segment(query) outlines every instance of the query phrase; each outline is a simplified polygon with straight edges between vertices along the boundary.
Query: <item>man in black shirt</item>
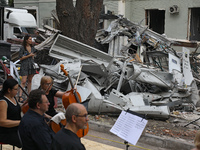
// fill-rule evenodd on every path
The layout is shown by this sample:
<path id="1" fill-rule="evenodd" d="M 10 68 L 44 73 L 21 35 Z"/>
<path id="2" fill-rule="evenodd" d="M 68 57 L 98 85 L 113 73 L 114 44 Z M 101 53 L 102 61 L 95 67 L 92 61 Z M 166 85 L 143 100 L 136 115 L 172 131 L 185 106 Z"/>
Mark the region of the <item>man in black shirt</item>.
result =
<path id="1" fill-rule="evenodd" d="M 81 143 L 80 139 L 76 134 L 79 129 L 86 129 L 87 127 L 87 122 L 89 121 L 88 114 L 86 109 L 82 104 L 76 103 L 72 103 L 67 107 L 65 115 L 66 117 L 67 122 L 66 126 L 56 133 L 52 143 L 52 147 L 51 150 L 85 150 L 85 148 L 83 144 Z"/>
<path id="2" fill-rule="evenodd" d="M 22 142 L 22 150 L 50 150 L 50 148 L 54 134 L 54 133 L 47 124 L 44 119 L 44 113 L 48 110 L 49 104 L 49 102 L 44 92 L 39 89 L 37 89 L 30 92 L 29 99 L 28 98 L 29 109 L 25 114 L 22 119 L 19 126 L 19 131 Z"/>

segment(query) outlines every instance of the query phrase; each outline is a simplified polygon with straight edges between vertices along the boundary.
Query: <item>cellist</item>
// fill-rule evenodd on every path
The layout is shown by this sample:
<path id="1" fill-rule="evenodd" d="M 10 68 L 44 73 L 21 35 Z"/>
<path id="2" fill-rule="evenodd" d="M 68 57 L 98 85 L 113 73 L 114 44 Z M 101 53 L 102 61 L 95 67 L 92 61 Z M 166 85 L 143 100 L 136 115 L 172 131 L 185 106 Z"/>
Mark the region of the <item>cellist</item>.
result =
<path id="1" fill-rule="evenodd" d="M 47 116 L 47 118 L 52 119 L 50 118 L 57 114 L 56 110 L 54 108 L 55 103 L 54 101 L 54 97 L 57 97 L 62 98 L 62 96 L 66 93 L 61 91 L 60 91 L 53 88 L 52 89 L 53 82 L 52 78 L 49 76 L 43 76 L 41 79 L 40 85 L 40 89 L 44 91 L 45 91 L 46 96 L 50 103 L 48 111 L 46 112 Z"/>

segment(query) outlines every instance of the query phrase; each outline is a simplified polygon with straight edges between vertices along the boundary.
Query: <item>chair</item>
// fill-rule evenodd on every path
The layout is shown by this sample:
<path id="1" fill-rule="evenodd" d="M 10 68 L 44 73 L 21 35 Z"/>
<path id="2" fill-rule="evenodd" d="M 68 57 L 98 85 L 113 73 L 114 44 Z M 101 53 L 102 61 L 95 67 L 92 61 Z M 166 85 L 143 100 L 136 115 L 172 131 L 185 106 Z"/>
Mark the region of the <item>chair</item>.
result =
<path id="1" fill-rule="evenodd" d="M 0 150 L 2 150 L 2 145 L 6 143 L 4 143 L 0 142 Z M 13 150 L 15 150 L 15 146 L 13 144 Z"/>

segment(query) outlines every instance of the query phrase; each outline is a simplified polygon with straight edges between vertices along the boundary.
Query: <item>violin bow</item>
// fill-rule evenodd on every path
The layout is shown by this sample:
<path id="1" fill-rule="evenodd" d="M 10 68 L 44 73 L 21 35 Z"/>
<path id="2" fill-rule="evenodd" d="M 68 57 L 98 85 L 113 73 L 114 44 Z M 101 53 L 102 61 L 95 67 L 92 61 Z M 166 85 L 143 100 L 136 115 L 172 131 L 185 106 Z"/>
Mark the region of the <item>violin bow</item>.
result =
<path id="1" fill-rule="evenodd" d="M 74 88 L 75 90 L 78 83 L 79 78 L 81 73 L 82 67 L 82 66 L 81 64 L 78 76 L 75 84 Z"/>

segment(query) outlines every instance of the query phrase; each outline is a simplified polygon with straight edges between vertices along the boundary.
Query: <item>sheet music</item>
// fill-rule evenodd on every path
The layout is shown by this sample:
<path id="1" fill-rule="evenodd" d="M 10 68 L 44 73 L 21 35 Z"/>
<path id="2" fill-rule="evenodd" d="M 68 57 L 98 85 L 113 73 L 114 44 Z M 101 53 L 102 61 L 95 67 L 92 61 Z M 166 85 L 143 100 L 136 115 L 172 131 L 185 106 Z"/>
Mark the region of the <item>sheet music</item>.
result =
<path id="1" fill-rule="evenodd" d="M 120 115 L 114 125 L 111 129 L 110 132 L 111 132 L 116 135 L 128 142 L 134 145 L 136 145 L 136 144 L 140 137 L 148 121 L 147 120 L 140 117 L 136 115 L 134 115 L 128 112 L 122 111 Z"/>

